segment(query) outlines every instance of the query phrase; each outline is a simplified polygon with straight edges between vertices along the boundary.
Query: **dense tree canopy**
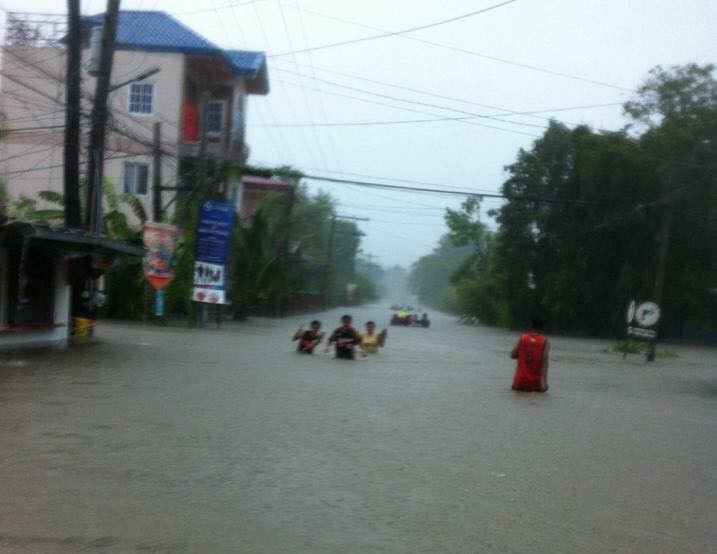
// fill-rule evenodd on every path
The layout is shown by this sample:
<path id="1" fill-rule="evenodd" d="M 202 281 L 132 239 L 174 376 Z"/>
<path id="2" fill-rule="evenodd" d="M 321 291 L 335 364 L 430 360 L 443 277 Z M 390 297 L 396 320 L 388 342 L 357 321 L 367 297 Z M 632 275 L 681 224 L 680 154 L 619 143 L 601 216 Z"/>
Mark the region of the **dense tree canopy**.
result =
<path id="1" fill-rule="evenodd" d="M 462 315 L 491 324 L 522 326 L 534 315 L 540 315 L 555 330 L 603 335 L 622 332 L 624 307 L 632 299 L 645 300 L 654 298 L 660 252 L 666 252 L 663 304 L 666 333 L 676 335 L 717 328 L 717 306 L 714 293 L 717 286 L 717 151 L 717 87 L 713 67 L 688 66 L 664 70 L 657 67 L 624 110 L 633 118 L 633 125 L 619 132 L 595 131 L 584 125 L 571 129 L 554 121 L 530 150 L 520 150 L 515 162 L 506 168 L 509 176 L 502 189 L 508 201 L 495 213 L 498 229 L 491 234 L 477 218 L 478 198 L 468 199 L 459 212 L 448 211 L 446 218 L 453 243 L 472 246 L 471 254 L 451 276 Z M 428 285 L 420 261 L 413 273 L 416 290 Z M 441 278 L 429 277 L 437 284 Z"/>

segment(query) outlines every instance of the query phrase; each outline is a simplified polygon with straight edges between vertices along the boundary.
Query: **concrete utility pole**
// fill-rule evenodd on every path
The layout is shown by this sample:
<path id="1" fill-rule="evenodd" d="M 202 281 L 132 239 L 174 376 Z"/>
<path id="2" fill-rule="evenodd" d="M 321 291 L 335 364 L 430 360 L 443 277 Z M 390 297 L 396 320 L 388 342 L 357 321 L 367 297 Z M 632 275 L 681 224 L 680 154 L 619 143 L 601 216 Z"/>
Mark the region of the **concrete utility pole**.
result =
<path id="1" fill-rule="evenodd" d="M 64 218 L 65 226 L 69 228 L 82 228 L 82 217 L 80 211 L 79 173 L 80 147 L 80 118 L 81 72 L 80 0 L 68 0 L 67 54 L 66 73 L 66 97 L 65 120 L 64 155 Z"/>
<path id="2" fill-rule="evenodd" d="M 208 140 L 207 135 L 208 117 L 207 108 L 210 95 L 209 91 L 204 91 L 201 96 L 199 113 L 200 117 L 200 135 L 199 160 L 199 165 L 197 171 L 197 177 L 195 187 L 200 187 L 200 200 L 206 193 L 208 189 L 207 185 L 208 173 L 208 160 L 207 152 Z M 207 303 L 199 302 L 199 310 L 198 325 L 205 328 L 208 314 L 207 311 Z"/>
<path id="3" fill-rule="evenodd" d="M 162 217 L 162 198 L 161 193 L 162 189 L 161 168 L 161 157 L 162 153 L 161 146 L 161 122 L 155 122 L 153 129 L 153 177 L 152 200 L 152 217 L 155 222 L 161 221 Z"/>
<path id="4" fill-rule="evenodd" d="M 99 234 L 102 216 L 103 172 L 106 124 L 108 115 L 107 104 L 107 99 L 110 89 L 110 83 L 120 0 L 108 0 L 104 20 L 101 42 L 101 50 L 94 101 L 91 117 L 90 143 L 88 149 L 87 188 L 87 204 L 86 225 L 88 230 L 95 234 Z"/>

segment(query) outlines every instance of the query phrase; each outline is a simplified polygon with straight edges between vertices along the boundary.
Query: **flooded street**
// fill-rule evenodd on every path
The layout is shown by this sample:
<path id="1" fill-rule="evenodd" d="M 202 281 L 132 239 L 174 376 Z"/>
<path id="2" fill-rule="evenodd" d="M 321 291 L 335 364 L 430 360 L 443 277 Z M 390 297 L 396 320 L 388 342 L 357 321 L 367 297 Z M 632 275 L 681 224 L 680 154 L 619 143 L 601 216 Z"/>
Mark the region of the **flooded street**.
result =
<path id="1" fill-rule="evenodd" d="M 717 357 L 714 349 L 672 347 L 677 356 L 648 366 L 636 355 L 626 360 L 604 352 L 606 342 L 563 338 L 553 339 L 549 394 L 516 394 L 509 390 L 514 365 L 507 355 L 517 335 L 490 328 L 461 326 L 448 316 L 434 315 L 432 329 L 390 328 L 387 348 L 376 357 L 343 362 L 323 353 L 307 356 L 295 353 L 289 338 L 299 323 L 308 324 L 310 316 L 225 325 L 222 329 L 194 330 L 103 322 L 97 343 L 67 352 L 0 358 L 0 550 L 3 554 L 138 553 L 457 553 L 716 553 L 717 474 Z M 372 318 L 382 328 L 391 313 L 379 305 L 352 310 L 357 326 Z M 318 315 L 329 332 L 342 312 L 336 310 Z"/>

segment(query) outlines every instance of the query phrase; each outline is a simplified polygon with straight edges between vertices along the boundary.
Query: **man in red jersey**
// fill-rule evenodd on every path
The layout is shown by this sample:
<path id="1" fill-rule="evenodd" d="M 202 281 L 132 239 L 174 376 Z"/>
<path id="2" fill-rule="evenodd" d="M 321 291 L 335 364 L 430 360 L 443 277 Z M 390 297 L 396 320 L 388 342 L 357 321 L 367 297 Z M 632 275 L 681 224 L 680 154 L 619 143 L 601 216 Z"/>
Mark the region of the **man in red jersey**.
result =
<path id="1" fill-rule="evenodd" d="M 548 341 L 542 334 L 543 322 L 534 318 L 531 322 L 531 330 L 523 334 L 511 352 L 511 358 L 519 360 L 518 361 L 512 386 L 512 390 L 544 392 L 548 390 L 547 376 L 549 363 L 548 356 L 550 347 Z"/>

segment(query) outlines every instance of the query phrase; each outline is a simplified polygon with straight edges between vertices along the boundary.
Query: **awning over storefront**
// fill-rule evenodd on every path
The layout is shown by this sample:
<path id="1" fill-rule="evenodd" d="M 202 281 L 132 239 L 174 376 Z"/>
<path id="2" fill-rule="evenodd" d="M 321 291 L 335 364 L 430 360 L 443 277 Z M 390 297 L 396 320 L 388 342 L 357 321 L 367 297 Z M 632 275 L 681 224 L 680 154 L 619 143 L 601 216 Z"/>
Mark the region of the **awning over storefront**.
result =
<path id="1" fill-rule="evenodd" d="M 99 236 L 95 236 L 86 231 L 69 229 L 61 227 L 54 227 L 47 224 L 17 221 L 0 224 L 0 245 L 19 241 L 30 240 L 36 244 L 44 244 L 48 246 L 69 250 L 76 253 L 92 253 L 108 256 L 128 255 L 142 257 L 146 254 L 144 248 L 140 245 L 125 241 L 114 240 Z"/>

